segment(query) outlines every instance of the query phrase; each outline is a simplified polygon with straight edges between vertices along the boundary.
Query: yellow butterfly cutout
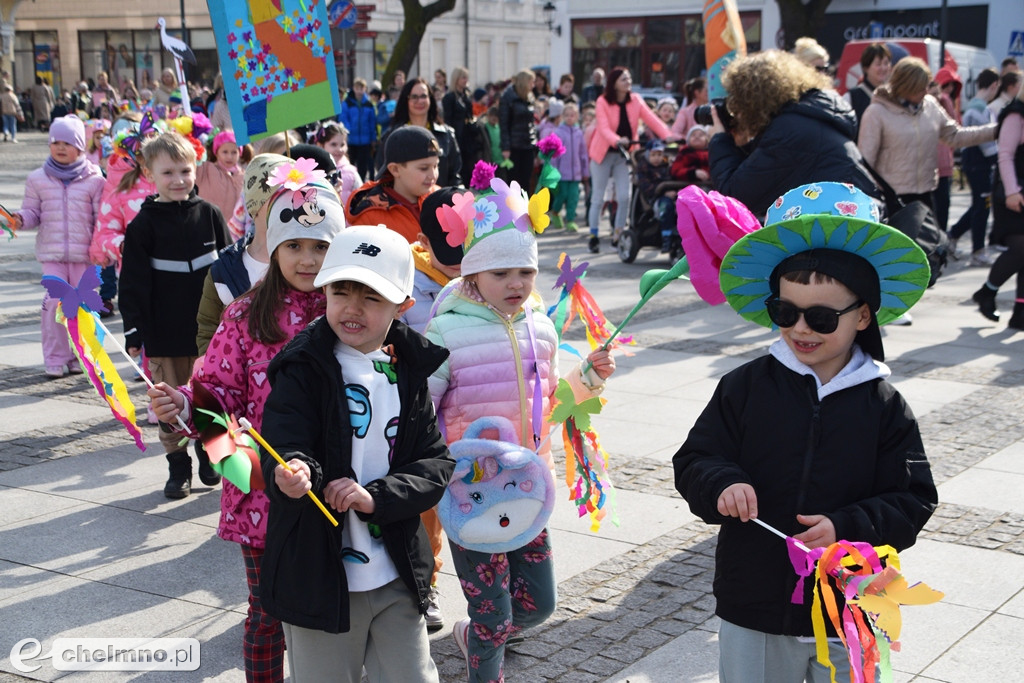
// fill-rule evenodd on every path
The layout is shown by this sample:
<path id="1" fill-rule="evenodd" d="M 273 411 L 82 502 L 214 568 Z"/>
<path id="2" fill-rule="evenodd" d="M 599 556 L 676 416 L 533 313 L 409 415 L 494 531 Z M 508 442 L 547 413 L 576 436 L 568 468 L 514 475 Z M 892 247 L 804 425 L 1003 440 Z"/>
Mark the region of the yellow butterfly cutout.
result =
<path id="1" fill-rule="evenodd" d="M 534 229 L 537 234 L 541 234 L 550 224 L 550 218 L 547 214 L 550 204 L 550 193 L 547 187 L 542 189 L 529 198 L 528 210 L 529 216 Z"/>
<path id="2" fill-rule="evenodd" d="M 885 633 L 890 642 L 898 641 L 901 632 L 902 620 L 900 612 L 900 605 L 921 605 L 935 603 L 944 597 L 943 593 L 933 589 L 923 583 L 917 583 L 910 587 L 902 575 L 897 574 L 895 578 L 877 593 L 858 596 L 850 599 L 849 603 L 857 605 L 863 610 L 874 615 L 874 625 Z"/>

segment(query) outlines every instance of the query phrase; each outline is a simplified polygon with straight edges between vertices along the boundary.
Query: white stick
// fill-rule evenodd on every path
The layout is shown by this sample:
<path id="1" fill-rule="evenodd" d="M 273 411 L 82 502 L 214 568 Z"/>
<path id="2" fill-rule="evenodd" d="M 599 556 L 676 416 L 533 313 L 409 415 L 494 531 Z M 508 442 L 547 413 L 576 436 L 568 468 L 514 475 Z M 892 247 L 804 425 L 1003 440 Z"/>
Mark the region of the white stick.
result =
<path id="1" fill-rule="evenodd" d="M 146 383 L 151 388 L 156 388 L 153 383 L 134 359 L 120 343 L 100 319 L 98 315 L 93 314 L 96 324 L 104 331 L 106 338 L 110 339 L 117 349 L 129 362 L 138 374 Z M 189 430 L 187 425 L 181 418 L 179 414 L 176 418 L 178 426 L 187 433 Z"/>
<path id="2" fill-rule="evenodd" d="M 751 518 L 751 521 L 753 521 L 772 533 L 785 540 L 789 538 L 780 531 L 758 518 Z M 797 540 L 793 539 L 794 544 L 799 548 L 808 553 L 812 552 L 809 548 Z"/>

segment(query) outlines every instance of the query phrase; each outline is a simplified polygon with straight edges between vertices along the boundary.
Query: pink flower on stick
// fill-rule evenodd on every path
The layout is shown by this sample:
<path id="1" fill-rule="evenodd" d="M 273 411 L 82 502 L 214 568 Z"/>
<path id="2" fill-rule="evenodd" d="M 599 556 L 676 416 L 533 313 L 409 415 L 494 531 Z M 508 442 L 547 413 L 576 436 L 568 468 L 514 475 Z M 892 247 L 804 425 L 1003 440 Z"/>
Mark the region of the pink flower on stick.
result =
<path id="1" fill-rule="evenodd" d="M 316 160 L 304 158 L 298 158 L 291 164 L 284 164 L 275 168 L 271 176 L 268 180 L 268 184 L 272 186 L 282 186 L 293 191 L 298 190 L 307 185 L 320 181 L 324 181 L 327 173 L 316 168 Z"/>

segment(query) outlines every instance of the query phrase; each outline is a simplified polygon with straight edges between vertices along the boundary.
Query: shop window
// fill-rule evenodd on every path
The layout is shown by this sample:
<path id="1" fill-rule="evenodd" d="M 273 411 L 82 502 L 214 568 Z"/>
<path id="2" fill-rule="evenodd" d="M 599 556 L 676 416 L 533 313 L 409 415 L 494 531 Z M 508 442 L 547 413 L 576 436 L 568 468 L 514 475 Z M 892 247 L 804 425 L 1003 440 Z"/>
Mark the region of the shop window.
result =
<path id="1" fill-rule="evenodd" d="M 43 78 L 52 86 L 55 93 L 59 94 L 64 88 L 60 78 L 60 57 L 57 33 L 53 31 L 16 31 L 14 43 L 14 53 L 13 86 L 16 92 L 28 90 L 33 86 L 37 75 Z"/>

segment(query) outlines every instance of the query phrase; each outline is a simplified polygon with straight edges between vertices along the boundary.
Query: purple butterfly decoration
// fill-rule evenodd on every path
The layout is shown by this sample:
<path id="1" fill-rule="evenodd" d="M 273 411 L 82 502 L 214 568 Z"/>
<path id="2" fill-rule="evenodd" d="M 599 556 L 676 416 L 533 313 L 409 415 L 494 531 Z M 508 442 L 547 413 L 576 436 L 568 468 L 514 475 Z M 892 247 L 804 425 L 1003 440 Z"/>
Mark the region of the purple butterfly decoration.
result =
<path id="1" fill-rule="evenodd" d="M 147 111 L 143 116 L 137 131 L 130 133 L 123 138 L 120 144 L 123 149 L 128 153 L 133 162 L 138 163 L 137 156 L 147 136 L 156 130 L 155 125 L 155 120 L 152 111 Z"/>
<path id="2" fill-rule="evenodd" d="M 574 268 L 572 265 L 570 257 L 567 253 L 560 267 L 560 274 L 553 289 L 563 288 L 567 291 L 572 289 L 578 280 L 584 275 L 589 263 L 584 261 Z"/>
<path id="3" fill-rule="evenodd" d="M 92 312 L 102 310 L 103 306 L 103 300 L 95 290 L 99 288 L 100 284 L 99 267 L 89 267 L 84 272 L 77 287 L 73 287 L 66 281 L 56 276 L 48 275 L 42 277 L 41 284 L 46 290 L 49 297 L 60 300 L 64 316 L 69 319 L 76 319 L 80 307 Z"/>

